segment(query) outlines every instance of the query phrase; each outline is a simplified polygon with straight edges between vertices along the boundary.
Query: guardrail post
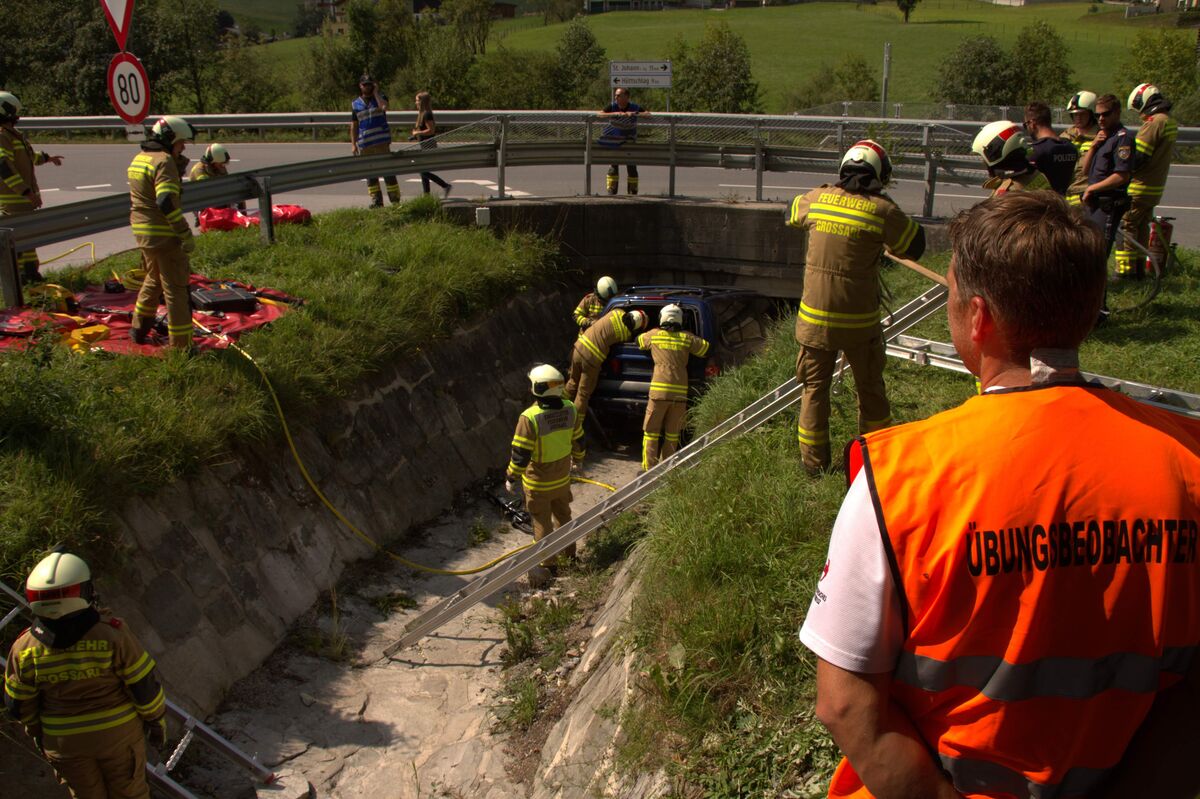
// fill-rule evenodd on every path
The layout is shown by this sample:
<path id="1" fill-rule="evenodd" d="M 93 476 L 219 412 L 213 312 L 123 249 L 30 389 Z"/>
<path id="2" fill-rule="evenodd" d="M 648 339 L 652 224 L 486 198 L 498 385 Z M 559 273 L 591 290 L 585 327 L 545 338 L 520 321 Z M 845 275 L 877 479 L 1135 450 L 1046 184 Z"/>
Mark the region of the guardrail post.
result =
<path id="1" fill-rule="evenodd" d="M 584 196 L 592 196 L 591 183 L 592 157 L 592 138 L 593 118 L 589 117 L 585 121 L 584 163 L 585 170 L 584 191 Z"/>
<path id="2" fill-rule="evenodd" d="M 273 244 L 274 238 L 272 207 L 272 197 L 270 187 L 270 178 L 265 176 L 255 176 L 255 180 L 260 224 L 260 235 L 264 244 Z"/>
<path id="3" fill-rule="evenodd" d="M 937 164 L 934 156 L 930 149 L 931 127 L 927 125 L 923 127 L 922 140 L 923 150 L 925 161 L 924 173 L 925 189 L 922 214 L 926 217 L 933 216 L 937 171 Z"/>
<path id="4" fill-rule="evenodd" d="M 761 132 L 761 120 L 756 119 L 754 123 L 755 151 L 755 180 L 756 202 L 762 202 L 763 196 L 764 154 Z"/>
<path id="5" fill-rule="evenodd" d="M 0 289 L 5 307 L 20 307 L 23 303 L 13 231 L 9 229 L 0 229 Z"/>
<path id="6" fill-rule="evenodd" d="M 669 175 L 668 196 L 674 199 L 676 191 L 676 121 L 673 117 L 669 122 L 668 134 L 669 138 Z"/>
<path id="7" fill-rule="evenodd" d="M 506 188 L 505 179 L 507 144 L 507 136 L 509 124 L 509 118 L 506 116 L 500 116 L 500 133 L 499 148 L 497 160 L 497 172 L 498 176 L 497 181 L 499 195 L 499 199 L 504 200 Z"/>
<path id="8" fill-rule="evenodd" d="M 837 151 L 843 154 L 846 148 L 845 143 L 845 138 L 846 126 L 844 122 L 839 122 L 837 125 Z"/>

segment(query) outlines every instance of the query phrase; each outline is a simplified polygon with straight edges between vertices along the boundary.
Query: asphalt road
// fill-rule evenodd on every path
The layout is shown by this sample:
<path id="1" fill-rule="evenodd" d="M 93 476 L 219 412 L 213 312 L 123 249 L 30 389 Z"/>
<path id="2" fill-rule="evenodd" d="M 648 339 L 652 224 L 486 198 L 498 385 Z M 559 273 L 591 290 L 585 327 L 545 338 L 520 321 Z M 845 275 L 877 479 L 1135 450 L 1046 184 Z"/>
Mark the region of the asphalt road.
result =
<path id="1" fill-rule="evenodd" d="M 126 191 L 126 167 L 137 150 L 136 145 L 45 145 L 47 152 L 66 157 L 62 166 L 48 164 L 38 168 L 38 178 L 46 206 L 74 202 Z M 1185 246 L 1200 247 L 1200 165 L 1178 165 L 1173 168 L 1159 213 L 1176 216 L 1175 240 Z M 261 144 L 229 144 L 234 172 L 274 165 L 349 155 L 349 144 L 315 143 Z M 728 200 L 753 200 L 755 174 L 749 170 L 729 170 L 714 168 L 680 168 L 676 175 L 676 192 L 679 196 Z M 559 197 L 583 195 L 585 175 L 582 166 L 508 168 L 506 175 L 506 192 L 511 196 Z M 360 181 L 276 195 L 275 202 L 297 204 L 315 212 L 367 204 L 366 189 Z M 450 201 L 474 202 L 497 196 L 496 171 L 489 169 L 446 172 L 441 175 L 453 184 Z M 764 179 L 764 200 L 783 202 L 800 192 L 833 180 L 832 173 L 767 173 Z M 131 247 L 135 243 L 128 228 L 94 235 L 41 250 L 44 261 L 87 241 L 95 244 L 97 257 Z M 934 214 L 947 217 L 987 196 L 988 192 L 973 186 L 938 184 Z M 909 213 L 920 212 L 925 188 L 919 180 L 899 180 L 888 191 Z M 667 168 L 645 167 L 641 169 L 641 194 L 658 195 L 667 193 Z M 401 177 L 402 193 L 408 198 L 421 192 L 419 177 Z M 48 267 L 88 261 L 91 252 L 86 247 Z M 605 167 L 592 167 L 592 192 L 603 192 Z M 190 145 L 186 154 L 195 159 L 204 151 L 202 145 Z M 625 188 L 625 171 L 622 167 L 621 188 Z"/>

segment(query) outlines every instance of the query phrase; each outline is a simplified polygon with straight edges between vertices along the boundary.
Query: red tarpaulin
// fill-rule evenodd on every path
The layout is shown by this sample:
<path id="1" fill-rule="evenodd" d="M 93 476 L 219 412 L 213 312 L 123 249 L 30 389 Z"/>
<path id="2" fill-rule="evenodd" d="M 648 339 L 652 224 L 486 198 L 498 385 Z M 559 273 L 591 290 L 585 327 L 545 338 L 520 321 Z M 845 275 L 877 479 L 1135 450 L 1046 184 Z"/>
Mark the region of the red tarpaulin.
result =
<path id="1" fill-rule="evenodd" d="M 258 226 L 260 222 L 257 211 L 246 213 L 230 207 L 213 207 L 201 210 L 199 214 L 199 227 L 202 232 L 232 230 L 241 227 Z M 311 221 L 311 213 L 303 207 L 294 205 L 272 205 L 272 218 L 274 224 L 304 224 Z"/>

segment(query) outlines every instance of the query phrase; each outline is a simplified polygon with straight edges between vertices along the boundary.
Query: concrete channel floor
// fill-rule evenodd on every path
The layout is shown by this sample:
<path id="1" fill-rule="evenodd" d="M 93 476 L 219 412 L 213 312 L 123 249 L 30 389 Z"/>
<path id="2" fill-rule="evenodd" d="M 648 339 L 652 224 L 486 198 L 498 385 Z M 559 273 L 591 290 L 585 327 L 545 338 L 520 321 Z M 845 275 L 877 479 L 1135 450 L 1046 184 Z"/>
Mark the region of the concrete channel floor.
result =
<path id="1" fill-rule="evenodd" d="M 499 595 L 477 605 L 392 661 L 382 657 L 382 650 L 399 638 L 406 621 L 465 584 L 470 577 L 419 575 L 383 556 L 349 567 L 338 586 L 336 622 L 328 594 L 268 661 L 233 688 L 212 725 L 270 767 L 306 776 L 320 797 L 410 799 L 444 797 L 503 799 L 526 796 L 526 786 L 513 783 L 507 775 L 503 733 L 494 732 L 504 644 Z M 416 544 L 400 551 L 412 561 L 452 569 L 476 566 L 531 540 L 529 535 L 511 528 L 484 498 L 468 493 L 443 517 L 427 527 Z M 247 778 L 210 754 L 188 752 L 180 771 L 181 780 L 200 795 L 228 799 L 256 796 Z M 638 473 L 637 458 L 596 455 L 581 476 L 620 487 Z M 608 493 L 604 488 L 576 483 L 572 508 L 577 514 Z M 416 601 L 418 609 L 382 613 L 387 597 L 400 592 Z M 497 532 L 485 545 L 468 546 L 471 529 L 480 523 Z M 524 577 L 510 591 L 529 591 Z M 344 640 L 345 653 L 332 658 Z M 292 799 L 293 789 L 278 795 Z"/>

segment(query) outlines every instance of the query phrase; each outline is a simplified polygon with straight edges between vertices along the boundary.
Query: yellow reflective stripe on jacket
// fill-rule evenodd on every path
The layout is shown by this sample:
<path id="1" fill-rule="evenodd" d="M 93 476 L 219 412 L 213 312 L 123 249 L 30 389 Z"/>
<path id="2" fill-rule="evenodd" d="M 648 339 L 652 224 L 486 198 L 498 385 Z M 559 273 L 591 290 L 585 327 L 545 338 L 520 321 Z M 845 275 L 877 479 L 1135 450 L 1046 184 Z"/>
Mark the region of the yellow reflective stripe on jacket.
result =
<path id="1" fill-rule="evenodd" d="M 688 388 L 686 384 L 683 385 L 651 381 L 650 386 L 650 391 L 659 391 L 686 396 Z"/>
<path id="2" fill-rule="evenodd" d="M 148 653 L 143 652 L 140 658 L 132 664 L 126 668 L 117 670 L 117 674 L 127 685 L 135 683 L 145 678 L 155 668 L 155 661 L 150 657 Z"/>
<path id="3" fill-rule="evenodd" d="M 522 475 L 522 482 L 524 487 L 532 491 L 548 491 L 560 489 L 569 485 L 571 477 L 568 473 L 565 477 L 548 481 L 536 481 L 531 479 L 526 475 Z"/>
<path id="4" fill-rule="evenodd" d="M 172 181 L 166 181 L 155 185 L 155 192 L 156 198 L 166 194 L 181 194 L 181 185 Z"/>
<path id="5" fill-rule="evenodd" d="M 811 324 L 834 328 L 857 329 L 870 327 L 878 323 L 879 317 L 879 310 L 865 313 L 842 313 L 826 311 L 813 308 L 801 301 L 798 317 Z"/>
<path id="6" fill-rule="evenodd" d="M 901 254 L 905 252 L 912 243 L 919 229 L 919 224 L 914 220 L 909 218 L 905 230 L 896 244 L 896 251 Z"/>
<path id="7" fill-rule="evenodd" d="M 884 221 L 882 217 L 855 209 L 818 202 L 811 204 L 810 218 L 847 224 L 862 230 L 882 234 Z"/>
<path id="8" fill-rule="evenodd" d="M 788 226 L 797 227 L 801 226 L 801 221 L 799 212 L 799 208 L 804 204 L 806 195 L 799 195 L 794 197 L 791 203 L 787 223 Z"/>
<path id="9" fill-rule="evenodd" d="M 36 697 L 38 693 L 37 687 L 29 686 L 19 681 L 12 678 L 6 677 L 5 682 L 5 693 L 14 699 L 21 700 L 28 700 Z"/>
<path id="10" fill-rule="evenodd" d="M 19 185 L 23 184 L 23 180 L 19 174 L 15 173 L 4 179 L 4 183 L 10 187 L 14 192 Z"/>
<path id="11" fill-rule="evenodd" d="M 533 461 L 539 463 L 551 463 L 571 456 L 571 442 L 576 425 L 572 424 L 568 427 L 543 435 L 539 429 L 538 418 L 542 414 L 542 409 L 535 405 L 523 412 L 522 416 L 528 419 L 538 433 L 538 437 L 533 448 Z"/>
<path id="12" fill-rule="evenodd" d="M 60 716 L 42 715 L 41 720 L 43 732 L 49 736 L 67 736 L 113 728 L 137 719 L 138 715 L 132 703 L 126 702 L 114 708 L 76 716 Z"/>
<path id="13" fill-rule="evenodd" d="M 514 435 L 511 445 L 513 447 L 532 451 L 536 445 L 536 441 L 522 436 Z"/>
<path id="14" fill-rule="evenodd" d="M 625 324 L 625 316 L 622 312 L 614 315 L 612 320 L 613 328 L 618 337 L 623 340 L 628 340 L 630 337 L 630 333 Z"/>
<path id="15" fill-rule="evenodd" d="M 585 335 L 579 339 L 585 346 L 588 350 L 594 354 L 597 360 L 603 361 L 607 354 L 599 349 L 600 348 Z"/>
<path id="16" fill-rule="evenodd" d="M 32 200 L 28 197 L 24 195 L 14 194 L 6 194 L 0 193 L 0 205 L 26 206 L 28 207 L 32 206 Z"/>
<path id="17" fill-rule="evenodd" d="M 145 704 L 135 703 L 135 707 L 139 715 L 146 717 L 153 717 L 158 714 L 158 711 L 165 706 L 165 694 L 161 686 L 156 695 L 150 702 Z"/>
<path id="18" fill-rule="evenodd" d="M 1144 184 L 1135 180 L 1130 182 L 1128 190 L 1128 195 L 1134 196 L 1161 197 L 1165 190 L 1165 185 L 1159 186 L 1152 186 Z"/>
<path id="19" fill-rule="evenodd" d="M 176 231 L 171 226 L 151 223 L 133 223 L 131 226 L 132 232 L 137 235 L 155 236 L 153 235 L 176 236 Z"/>
<path id="20" fill-rule="evenodd" d="M 1155 149 L 1155 145 L 1151 142 L 1139 138 L 1135 140 L 1135 148 L 1140 153 L 1147 156 L 1152 155 Z"/>
<path id="21" fill-rule="evenodd" d="M 688 350 L 690 346 L 687 335 L 682 332 L 672 332 L 660 329 L 650 336 L 648 340 L 650 344 L 660 347 L 661 349 L 678 351 L 683 350 Z M 647 339 L 645 335 L 640 339 Z"/>

